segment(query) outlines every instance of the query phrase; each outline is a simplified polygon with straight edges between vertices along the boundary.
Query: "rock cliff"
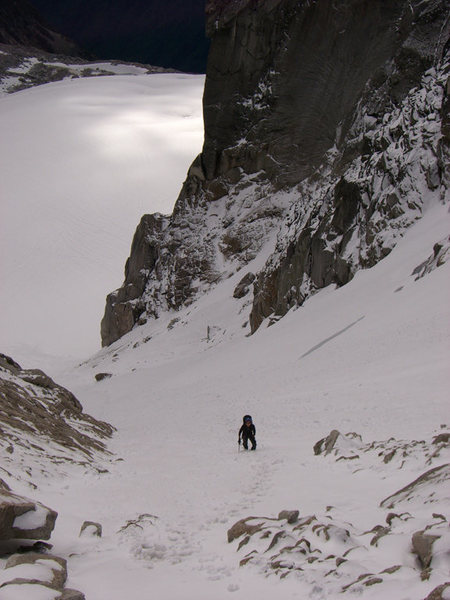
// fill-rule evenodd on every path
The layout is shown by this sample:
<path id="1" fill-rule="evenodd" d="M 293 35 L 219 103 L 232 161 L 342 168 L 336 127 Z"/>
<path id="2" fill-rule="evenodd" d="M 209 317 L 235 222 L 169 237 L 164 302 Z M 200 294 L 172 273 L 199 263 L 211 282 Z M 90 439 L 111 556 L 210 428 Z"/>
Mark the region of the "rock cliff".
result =
<path id="1" fill-rule="evenodd" d="M 48 28 L 39 12 L 26 0 L 14 0 L 14 2 L 2 2 L 0 6 L 0 43 L 8 45 L 31 47 L 51 53 L 64 54 L 72 56 L 86 56 L 87 54 L 70 39 Z"/>
<path id="2" fill-rule="evenodd" d="M 346 284 L 358 269 L 372 266 L 389 253 L 398 237 L 418 217 L 429 202 L 446 200 L 448 185 L 449 132 L 448 61 L 450 27 L 447 0 L 414 1 L 346 0 L 335 4 L 324 0 L 235 0 L 231 2 L 211 0 L 207 4 L 207 34 L 212 38 L 204 95 L 205 138 L 202 153 L 193 163 L 171 216 L 145 215 L 137 230 L 126 269 L 124 286 L 108 296 L 102 327 L 102 344 L 109 345 L 141 322 L 192 301 L 201 293 L 252 261 L 264 247 L 271 257 L 253 280 L 254 298 L 249 321 L 254 332 L 270 314 L 281 316 L 322 286 Z"/>

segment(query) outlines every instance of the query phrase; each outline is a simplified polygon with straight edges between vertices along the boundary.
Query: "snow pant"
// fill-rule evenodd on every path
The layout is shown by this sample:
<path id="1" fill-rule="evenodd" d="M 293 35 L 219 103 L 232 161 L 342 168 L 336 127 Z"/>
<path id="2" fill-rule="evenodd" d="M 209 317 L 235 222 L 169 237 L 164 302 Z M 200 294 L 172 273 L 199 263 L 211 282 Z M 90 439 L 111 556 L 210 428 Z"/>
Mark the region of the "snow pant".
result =
<path id="1" fill-rule="evenodd" d="M 244 449 L 248 449 L 248 441 L 250 441 L 252 445 L 252 450 L 256 450 L 256 440 L 253 434 L 252 433 L 248 434 L 247 435 L 245 431 L 242 435 L 242 437 L 243 445 Z"/>

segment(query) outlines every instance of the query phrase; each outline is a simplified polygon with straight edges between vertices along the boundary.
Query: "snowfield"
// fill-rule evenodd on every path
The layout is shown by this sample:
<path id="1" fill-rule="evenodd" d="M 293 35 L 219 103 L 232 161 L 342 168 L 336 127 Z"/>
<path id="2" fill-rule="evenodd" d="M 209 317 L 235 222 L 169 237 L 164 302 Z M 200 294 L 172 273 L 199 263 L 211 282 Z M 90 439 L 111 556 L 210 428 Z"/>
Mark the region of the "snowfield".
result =
<path id="1" fill-rule="evenodd" d="M 65 81 L 44 85 L 0 98 L 0 161 L 2 173 L 0 185 L 1 207 L 0 221 L 1 287 L 0 333 L 3 351 L 13 354 L 36 351 L 56 356 L 71 354 L 80 358 L 96 351 L 100 346 L 100 322 L 104 309 L 106 295 L 122 283 L 124 267 L 136 226 L 144 213 L 171 212 L 190 163 L 201 150 L 203 131 L 201 100 L 204 77 L 179 74 L 98 77 Z"/>
<path id="2" fill-rule="evenodd" d="M 448 514 L 449 484 L 434 490 L 440 498 L 431 504 L 419 496 L 406 504 L 412 518 L 373 547 L 366 532 L 383 523 L 390 512 L 379 503 L 432 467 L 449 462 L 448 448 L 429 465 L 419 451 L 403 462 L 385 463 L 373 452 L 354 463 L 312 453 L 314 444 L 333 429 L 361 434 L 363 441 L 432 439 L 448 421 L 449 279 L 448 262 L 417 281 L 410 273 L 432 253 L 433 244 L 447 233 L 450 219 L 447 207 L 435 206 L 412 228 L 390 256 L 339 290 L 326 289 L 275 325 L 248 337 L 242 327 L 246 312 L 239 313 L 239 302 L 231 297 L 239 273 L 190 308 L 135 330 L 79 367 L 59 374 L 59 380 L 74 391 L 87 411 L 119 428 L 110 448 L 120 460 L 108 465 L 109 474 L 93 475 L 68 471 L 65 481 L 40 480 L 38 499 L 60 511 L 52 541 L 60 555 L 69 557 L 70 587 L 83 590 L 90 600 L 157 597 L 166 600 L 246 598 L 339 598 L 343 586 L 357 580 L 361 573 L 379 573 L 394 566 L 405 565 L 398 573 L 382 576 L 383 584 L 355 587 L 358 597 L 407 600 L 421 598 L 448 577 L 448 533 L 429 581 L 422 581 L 411 547 L 411 534 L 429 524 L 433 513 Z M 227 531 L 236 521 L 248 517 L 276 517 L 282 509 L 299 509 L 301 517 L 332 518 L 334 523 L 344 523 L 364 550 L 336 580 L 325 580 L 323 572 L 313 568 L 281 579 L 267 571 L 264 561 L 238 567 L 245 553 L 227 542 Z M 243 413 L 252 413 L 257 429 L 257 452 L 238 451 L 237 433 Z M 104 538 L 77 537 L 84 519 L 101 522 Z M 114 376 L 96 384 L 94 374 L 109 371 Z M 216 326 L 217 338 L 207 340 L 207 325 Z"/>
<path id="3" fill-rule="evenodd" d="M 289 600 L 355 598 L 383 600 L 422 600 L 438 585 L 449 580 L 449 482 L 425 484 L 413 496 L 395 500 L 393 509 L 380 503 L 427 471 L 450 462 L 448 445 L 436 453 L 433 437 L 448 430 L 449 421 L 450 263 L 446 262 L 420 278 L 411 273 L 432 255 L 435 243 L 449 236 L 449 207 L 436 203 L 413 225 L 388 257 L 340 289 L 326 288 L 272 326 L 264 326 L 248 337 L 249 298 L 233 299 L 233 290 L 247 270 L 256 272 L 275 242 L 258 259 L 190 306 L 138 328 L 82 363 L 63 366 L 55 360 L 12 355 L 27 368 L 46 363 L 48 374 L 75 393 L 85 411 L 117 427 L 103 472 L 60 463 L 53 476 L 30 458 L 24 471 L 18 449 L 9 468 L 14 490 L 55 509 L 59 514 L 51 540 L 55 554 L 68 559 L 68 587 L 81 590 L 88 600 L 217 600 L 253 598 Z M 156 127 L 156 117 L 145 108 L 152 97 L 169 120 L 184 122 L 185 107 L 171 108 L 164 98 L 164 77 L 170 89 L 197 90 L 202 78 L 154 76 L 116 82 L 130 88 L 138 105 L 132 107 L 118 91 L 114 108 L 105 109 L 105 88 L 97 88 L 99 80 L 52 85 L 0 100 L 2 128 L 19 123 L 4 116 L 28 108 L 20 150 L 2 143 L 2 160 L 11 152 L 11 169 L 6 190 L 10 199 L 21 189 L 23 205 L 5 202 L 10 227 L 1 239 L 18 253 L 9 263 L 9 298 L 1 291 L 8 321 L 15 320 L 15 343 L 24 335 L 42 348 L 55 350 L 57 333 L 65 341 L 59 348 L 79 353 L 84 333 L 72 333 L 93 322 L 69 304 L 70 293 L 87 311 L 98 312 L 96 297 L 104 270 L 123 265 L 138 212 L 159 209 L 144 199 L 163 196 L 162 185 L 173 184 L 171 161 L 178 143 L 166 139 L 155 149 L 148 128 Z M 54 95 L 57 104 L 77 106 L 77 130 L 96 152 L 96 166 L 92 171 L 92 154 L 71 159 L 76 137 L 68 120 L 67 156 L 45 136 L 53 111 L 45 100 Z M 412 550 L 412 534 L 426 529 L 439 536 L 427 580 Z M 68 203 L 63 208 L 51 183 L 34 203 L 23 198 L 36 198 L 40 156 L 57 161 L 57 181 Z M 239 520 L 256 516 L 272 537 L 261 538 L 256 534 L 228 543 L 227 531 Z M 257 452 L 245 452 L 237 446 L 238 429 L 246 412 L 253 416 L 258 444 Z M 358 433 L 362 437 L 341 438 L 335 453 L 314 455 L 313 446 L 333 430 Z M 298 510 L 304 541 L 292 551 L 295 526 L 276 516 L 284 510 Z M 138 178 L 157 155 L 170 165 L 153 184 Z M 31 301 L 51 308 L 52 327 L 42 314 L 42 331 L 35 329 L 36 312 L 30 306 L 30 289 L 37 291 Z M 102 523 L 103 538 L 78 533 L 84 520 Z M 77 236 L 65 251 L 59 236 L 68 236 L 72 225 Z M 46 127 L 32 111 L 33 106 L 46 111 Z M 99 116 L 82 131 L 83 113 Z M 34 600 L 54 597 L 37 587 Z M 43 284 L 51 258 L 52 285 Z M 383 458 L 397 442 L 400 449 L 388 461 Z M 151 84 L 154 77 L 161 78 L 160 97 Z M 97 373 L 109 373 L 113 376 L 96 383 Z M 83 175 L 82 180 L 72 186 L 73 172 Z M 122 113 L 123 121 L 110 118 L 114 110 Z M 33 221 L 42 237 L 31 237 Z M 18 283 L 21 263 L 26 283 Z M 118 255 L 119 238 L 123 239 L 122 259 Z M 34 150 L 24 154 L 25 139 Z M 64 227 L 58 235 L 56 228 L 61 218 Z M 138 148 L 145 156 L 136 163 Z M 86 275 L 86 290 L 79 282 Z M 383 444 L 368 449 L 374 440 Z M 39 215 L 49 219 L 44 227 Z"/>

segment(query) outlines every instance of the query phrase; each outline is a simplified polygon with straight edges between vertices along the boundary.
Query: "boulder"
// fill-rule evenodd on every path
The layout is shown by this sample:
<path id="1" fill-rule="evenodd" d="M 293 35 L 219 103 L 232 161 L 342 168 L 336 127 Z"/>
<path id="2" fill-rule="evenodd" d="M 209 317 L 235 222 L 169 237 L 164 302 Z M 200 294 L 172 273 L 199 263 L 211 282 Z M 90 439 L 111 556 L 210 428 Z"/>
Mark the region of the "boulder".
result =
<path id="1" fill-rule="evenodd" d="M 65 559 L 47 554 L 33 553 L 17 554 L 10 557 L 6 563 L 5 570 L 1 572 L 0 578 L 1 584 L 36 583 L 42 584 L 57 590 L 62 591 L 67 578 L 67 563 Z"/>
<path id="2" fill-rule="evenodd" d="M 252 284 L 255 279 L 255 275 L 253 273 L 249 272 L 240 280 L 235 289 L 233 295 L 234 298 L 239 299 L 243 297 L 248 294 L 249 290 L 249 286 Z"/>
<path id="3" fill-rule="evenodd" d="M 443 433 L 439 434 L 433 438 L 433 444 L 443 444 L 448 445 L 450 442 L 450 433 L 446 432 L 447 433 Z"/>
<path id="4" fill-rule="evenodd" d="M 426 569 L 430 567 L 432 561 L 433 555 L 432 551 L 434 542 L 441 536 L 432 535 L 425 533 L 425 530 L 415 532 L 412 536 L 412 544 L 413 552 L 417 555 L 423 569 Z"/>
<path id="5" fill-rule="evenodd" d="M 325 456 L 329 454 L 333 449 L 338 439 L 341 435 L 338 430 L 332 430 L 329 435 L 325 438 L 323 438 L 316 443 L 313 448 L 315 455 L 324 454 Z"/>
<path id="6" fill-rule="evenodd" d="M 21 539 L 30 539 L 34 540 L 45 539 L 49 539 L 53 530 L 57 516 L 57 512 L 39 503 L 24 497 L 15 494 L 5 489 L 0 489 L 0 540 Z"/>
<path id="7" fill-rule="evenodd" d="M 281 520 L 286 519 L 289 524 L 293 524 L 297 522 L 298 520 L 299 515 L 299 511 L 297 510 L 282 510 L 278 515 L 278 519 Z"/>
<path id="8" fill-rule="evenodd" d="M 106 373 L 97 373 L 95 376 L 95 380 L 98 382 L 104 380 L 104 379 L 108 379 L 112 377 L 112 375 L 113 374 L 109 373 L 104 372 Z"/>
<path id="9" fill-rule="evenodd" d="M 33 598 L 38 597 L 44 600 L 85 600 L 84 594 L 78 591 L 64 587 L 67 579 L 67 563 L 65 559 L 57 556 L 34 552 L 25 554 L 15 554 L 8 559 L 4 570 L 0 572 L 0 598 Z"/>
<path id="10" fill-rule="evenodd" d="M 81 537 L 84 534 L 86 534 L 97 537 L 102 537 L 102 525 L 96 522 L 88 521 L 84 521 L 84 522 L 81 527 L 79 536 Z"/>

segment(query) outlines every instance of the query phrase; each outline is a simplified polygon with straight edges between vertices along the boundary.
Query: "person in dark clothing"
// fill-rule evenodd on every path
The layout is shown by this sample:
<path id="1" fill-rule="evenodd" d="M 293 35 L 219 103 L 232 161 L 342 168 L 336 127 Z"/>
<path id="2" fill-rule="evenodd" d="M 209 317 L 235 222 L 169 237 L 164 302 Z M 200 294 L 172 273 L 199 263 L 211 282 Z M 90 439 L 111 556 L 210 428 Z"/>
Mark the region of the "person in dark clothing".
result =
<path id="1" fill-rule="evenodd" d="M 241 436 L 244 449 L 248 450 L 248 441 L 250 441 L 252 445 L 251 450 L 256 450 L 256 441 L 255 437 L 256 431 L 255 427 L 252 421 L 252 417 L 249 415 L 245 415 L 243 418 L 243 423 L 239 431 L 238 440 L 239 446 L 241 442 Z"/>

